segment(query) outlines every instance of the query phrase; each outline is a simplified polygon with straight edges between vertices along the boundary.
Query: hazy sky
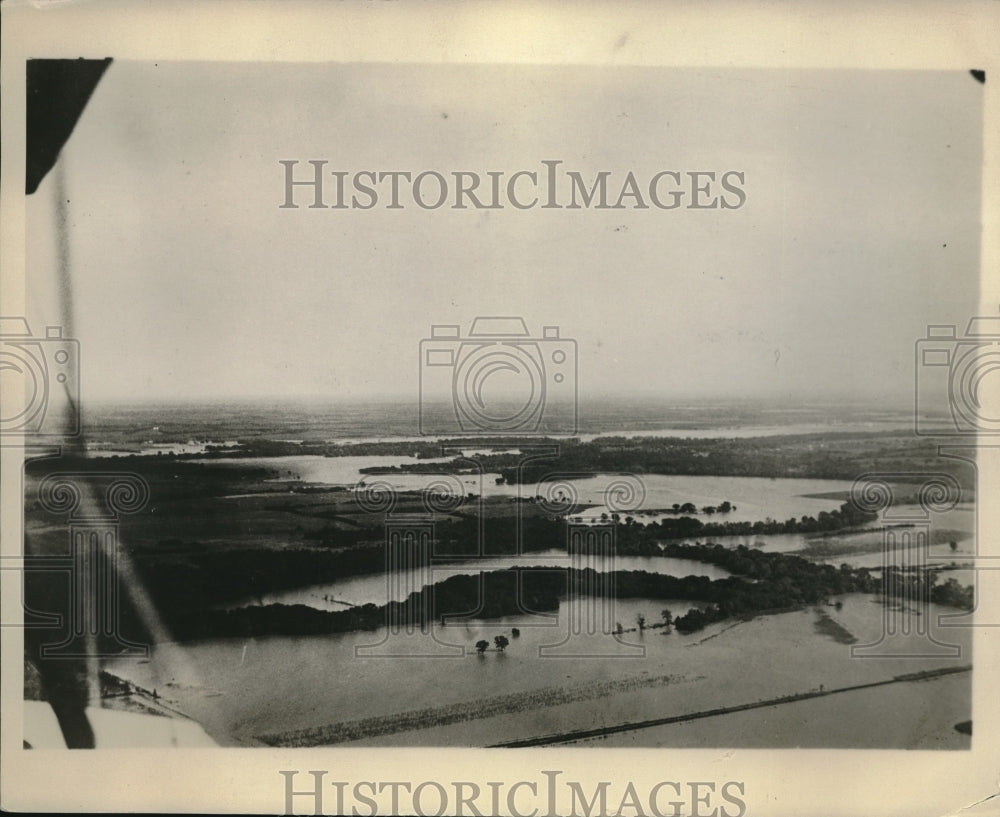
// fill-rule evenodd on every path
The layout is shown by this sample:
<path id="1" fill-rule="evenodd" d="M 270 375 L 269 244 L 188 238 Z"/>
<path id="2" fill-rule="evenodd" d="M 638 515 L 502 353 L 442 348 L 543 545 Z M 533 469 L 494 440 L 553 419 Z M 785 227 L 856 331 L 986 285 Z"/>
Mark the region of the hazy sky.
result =
<path id="1" fill-rule="evenodd" d="M 813 398 L 827 394 L 906 400 L 913 391 L 913 345 L 928 323 L 962 322 L 977 309 L 983 88 L 965 72 L 875 72 L 491 66 L 147 63 L 115 62 L 104 76 L 61 158 L 71 219 L 70 251 L 84 398 L 215 398 L 247 395 L 414 396 L 417 388 L 418 345 L 433 323 L 468 324 L 476 315 L 523 315 L 534 334 L 553 324 L 578 341 L 580 393 L 651 392 L 676 399 L 708 395 Z M 747 203 L 737 210 L 420 210 L 280 209 L 284 196 L 282 159 L 327 159 L 329 171 L 541 171 L 541 159 L 556 159 L 588 180 L 607 169 L 614 192 L 631 169 L 642 183 L 658 171 L 742 171 Z M 29 262 L 37 315 L 56 264 L 53 173 L 28 203 Z"/>

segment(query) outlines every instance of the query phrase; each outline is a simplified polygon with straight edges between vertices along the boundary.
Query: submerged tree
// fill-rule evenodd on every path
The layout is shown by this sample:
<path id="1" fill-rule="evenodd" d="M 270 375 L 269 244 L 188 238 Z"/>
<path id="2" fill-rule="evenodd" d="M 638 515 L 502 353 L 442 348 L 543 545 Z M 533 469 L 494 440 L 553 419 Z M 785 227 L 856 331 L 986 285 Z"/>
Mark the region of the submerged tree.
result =
<path id="1" fill-rule="evenodd" d="M 478 653 L 484 653 L 489 646 L 489 642 L 484 639 L 478 641 L 475 645 Z"/>
<path id="2" fill-rule="evenodd" d="M 509 644 L 509 640 L 503 635 L 499 635 L 494 638 L 494 643 L 498 651 L 503 652 Z"/>

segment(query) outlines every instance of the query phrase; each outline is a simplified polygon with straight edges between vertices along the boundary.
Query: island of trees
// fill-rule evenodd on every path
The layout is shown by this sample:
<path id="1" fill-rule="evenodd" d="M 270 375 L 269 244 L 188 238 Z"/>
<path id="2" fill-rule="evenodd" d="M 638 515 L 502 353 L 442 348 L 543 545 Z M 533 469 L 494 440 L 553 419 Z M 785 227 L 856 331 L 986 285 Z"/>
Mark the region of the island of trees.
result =
<path id="1" fill-rule="evenodd" d="M 122 518 L 121 531 L 126 554 L 173 637 L 181 640 L 226 636 L 327 633 L 379 628 L 394 614 L 410 616 L 421 604 L 365 605 L 330 611 L 303 606 L 263 604 L 266 594 L 385 570 L 383 519 L 359 513 L 342 489 L 316 489 L 316 493 L 290 494 L 288 486 L 274 484 L 272 469 L 209 465 L 165 457 L 147 457 L 116 464 L 105 460 L 98 467 L 139 470 L 150 483 L 155 502 L 134 517 Z M 618 554 L 675 557 L 715 564 L 732 574 L 725 579 L 677 578 L 639 571 L 616 571 L 614 578 L 618 598 L 678 599 L 691 602 L 691 608 L 673 619 L 673 628 L 689 633 L 721 619 L 745 617 L 812 604 L 845 592 L 879 593 L 882 582 L 863 569 L 817 564 L 799 556 L 711 544 L 716 537 L 736 535 L 843 532 L 871 525 L 875 518 L 849 503 L 814 516 L 751 522 L 726 521 L 727 503 L 719 503 L 711 513 L 685 502 L 667 511 L 664 519 L 644 524 L 631 517 L 614 518 Z M 533 505 L 514 514 L 497 504 L 482 518 L 473 512 L 475 498 L 467 498 L 435 523 L 435 558 L 458 559 L 566 548 L 568 522 Z M 486 574 L 481 599 L 479 577 L 453 577 L 424 590 L 434 617 L 426 625 L 435 626 L 442 616 L 499 617 L 529 611 L 552 612 L 573 588 L 588 586 L 575 571 L 527 568 Z M 654 469 L 658 455 L 663 469 L 714 461 L 713 468 L 725 466 L 727 446 L 714 449 L 712 441 L 643 441 L 649 450 L 625 441 L 613 446 L 607 437 L 600 445 L 570 444 L 566 457 L 605 456 L 598 464 L 626 463 Z M 916 583 L 936 602 L 970 610 L 973 591 L 951 580 L 939 584 L 935 571 L 920 574 L 891 572 L 887 579 L 891 591 Z M 42 516 L 29 489 L 25 508 L 34 545 L 65 553 L 65 530 Z M 51 583 L 50 597 L 65 597 L 61 578 L 35 572 L 25 578 L 26 601 L 33 609 L 48 610 L 46 603 L 32 603 L 38 587 Z M 148 642 L 153 638 L 123 593 L 122 634 L 133 641 Z M 778 473 L 802 459 L 803 442 L 786 444 L 778 437 L 770 470 Z M 30 462 L 28 475 L 35 482 L 54 469 L 73 470 L 74 464 L 66 459 Z M 401 497 L 401 507 L 419 506 L 419 497 Z M 503 474 L 504 453 L 488 463 Z M 695 449 L 707 447 L 707 457 L 694 456 Z M 681 544 L 675 540 L 696 540 L 707 544 Z M 844 458 L 859 468 L 858 455 Z M 81 459 L 80 470 L 94 463 Z"/>

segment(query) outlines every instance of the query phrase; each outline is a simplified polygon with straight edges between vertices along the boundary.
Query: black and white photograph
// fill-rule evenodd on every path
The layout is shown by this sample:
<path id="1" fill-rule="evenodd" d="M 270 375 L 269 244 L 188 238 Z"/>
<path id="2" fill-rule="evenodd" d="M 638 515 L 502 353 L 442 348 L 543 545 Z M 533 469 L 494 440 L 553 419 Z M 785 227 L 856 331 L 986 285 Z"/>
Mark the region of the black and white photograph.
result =
<path id="1" fill-rule="evenodd" d="M 527 47 L 508 60 L 381 43 L 356 59 L 333 33 L 329 52 L 266 58 L 224 51 L 71 46 L 5 58 L 4 93 L 16 82 L 24 110 L 3 129 L 24 134 L 18 165 L 4 164 L 5 201 L 18 196 L 20 272 L 5 259 L 0 345 L 4 479 L 4 761 L 103 764 L 111 757 L 254 765 L 266 801 L 215 792 L 212 810 L 347 814 L 749 815 L 787 813 L 776 792 L 830 774 L 843 786 L 889 767 L 904 781 L 937 767 L 962 794 L 898 798 L 899 814 L 991 813 L 989 689 L 996 679 L 990 500 L 1000 422 L 1000 301 L 985 269 L 995 232 L 983 214 L 996 186 L 987 173 L 990 71 L 982 61 L 915 66 L 696 60 L 674 65 L 602 7 L 610 59 L 541 58 Z M 176 793 L 101 809 L 209 809 L 180 779 Z M 806 764 L 799 780 L 770 780 L 785 762 Z M 28 811 L 50 802 L 37 793 L 4 800 Z M 817 814 L 861 813 L 804 796 Z"/>

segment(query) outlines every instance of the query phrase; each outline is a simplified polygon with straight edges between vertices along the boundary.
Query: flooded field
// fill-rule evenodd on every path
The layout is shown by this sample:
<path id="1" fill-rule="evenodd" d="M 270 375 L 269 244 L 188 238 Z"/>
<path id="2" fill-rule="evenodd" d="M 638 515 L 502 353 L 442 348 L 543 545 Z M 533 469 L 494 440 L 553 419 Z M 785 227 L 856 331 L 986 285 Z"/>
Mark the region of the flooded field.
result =
<path id="1" fill-rule="evenodd" d="M 628 504 L 628 512 L 642 522 L 656 521 L 668 515 L 659 511 L 690 502 L 700 511 L 704 505 L 716 506 L 727 501 L 736 507 L 732 511 L 711 516 L 712 521 L 729 522 L 783 520 L 836 510 L 846 499 L 852 483 L 839 480 L 733 477 L 604 474 L 568 479 L 564 475 L 532 485 L 497 484 L 498 473 L 471 474 L 456 474 L 465 493 L 486 497 L 533 498 L 561 491 L 575 502 L 595 506 L 584 513 L 583 520 L 597 520 L 601 514 L 614 512 L 608 501 L 614 499 L 615 486 L 624 482 L 637 487 L 636 502 Z M 348 487 L 378 481 L 401 491 L 421 491 L 442 475 L 452 475 L 446 459 L 421 459 L 420 463 L 442 463 L 439 474 L 394 473 L 374 475 L 363 474 L 360 469 L 379 466 L 388 467 L 417 463 L 418 459 L 396 456 L 324 457 L 315 454 L 275 457 L 219 458 L 197 462 L 249 468 L 267 467 L 275 469 L 279 479 L 332 486 Z M 820 494 L 836 494 L 845 498 L 831 498 Z"/>
<path id="2" fill-rule="evenodd" d="M 623 633 L 620 641 L 601 633 L 571 638 L 566 607 L 557 618 L 520 616 L 434 628 L 434 637 L 416 636 L 407 643 L 428 652 L 426 657 L 395 656 L 385 630 L 318 637 L 278 637 L 159 645 L 149 663 L 121 660 L 109 661 L 108 670 L 146 688 L 156 688 L 164 701 L 198 720 L 216 740 L 229 745 L 257 745 L 262 739 L 321 728 L 340 742 L 347 733 L 352 743 L 376 745 L 488 745 L 500 734 L 507 740 L 697 711 L 808 691 L 889 679 L 900 674 L 971 663 L 969 628 L 950 628 L 946 632 L 953 656 L 852 658 L 851 648 L 816 627 L 822 613 L 813 608 L 742 622 L 725 622 L 689 636 L 656 628 Z M 810 743 L 867 747 L 881 745 L 882 738 L 868 730 L 837 734 L 837 743 L 829 744 L 808 722 L 791 719 L 781 729 L 726 737 L 703 728 L 642 731 L 624 745 L 715 745 L 792 746 Z M 839 611 L 829 606 L 822 610 L 863 645 L 880 641 L 883 608 L 869 596 L 848 596 Z M 654 623 L 665 606 L 680 615 L 692 604 L 635 599 L 617 602 L 613 616 L 631 630 L 639 613 Z M 358 737 L 357 721 L 402 717 L 409 712 L 422 727 L 398 732 L 377 723 L 371 735 Z M 909 739 L 923 745 L 940 733 L 939 718 L 908 720 Z M 910 684 L 922 714 L 939 706 L 935 683 Z M 504 633 L 511 643 L 504 652 L 475 653 L 475 642 Z M 833 696 L 817 706 L 840 708 L 841 717 L 861 721 L 849 698 Z M 949 707 L 963 709 L 968 673 L 947 682 L 960 688 Z M 907 637 L 909 648 L 920 643 L 915 630 Z M 563 657 L 546 654 L 562 643 Z M 931 616 L 948 610 L 932 607 Z"/>
<path id="3" fill-rule="evenodd" d="M 249 565 L 282 581 L 236 584 L 238 593 L 202 593 L 209 627 L 172 630 L 196 641 L 157 643 L 149 660 L 110 659 L 104 669 L 140 688 L 144 700 L 193 718 L 218 744 L 238 746 L 486 746 L 501 742 L 568 742 L 586 746 L 964 748 L 969 742 L 953 725 L 971 718 L 970 631 L 955 608 L 895 609 L 884 606 L 877 593 L 828 598 L 810 591 L 809 574 L 796 560 L 776 561 L 790 576 L 767 600 L 767 612 L 749 620 L 731 617 L 686 635 L 664 627 L 664 612 L 676 619 L 707 603 L 684 600 L 564 598 L 557 612 L 524 613 L 488 621 L 471 611 L 435 622 L 425 631 L 376 625 L 360 611 L 339 617 L 316 615 L 404 600 L 409 592 L 450 578 L 527 567 L 562 569 L 575 566 L 557 535 L 544 540 L 547 549 L 510 556 L 460 560 L 453 555 L 394 566 L 390 582 L 380 568 L 384 519 L 360 502 L 360 492 L 377 482 L 400 494 L 448 484 L 453 492 L 485 498 L 444 512 L 455 536 L 468 534 L 480 509 L 487 521 L 528 514 L 542 537 L 561 515 L 576 523 L 602 522 L 617 514 L 623 526 L 691 516 L 706 525 L 765 523 L 769 529 L 823 529 L 827 532 L 725 536 L 702 534 L 686 541 L 799 555 L 815 563 L 881 571 L 890 537 L 912 549 L 922 533 L 930 544 L 918 560 L 957 568 L 940 574 L 967 584 L 977 550 L 975 506 L 967 502 L 928 517 L 914 506 L 893 506 L 896 518 L 858 519 L 837 531 L 838 519 L 822 519 L 849 499 L 852 480 L 798 478 L 807 468 L 813 441 L 791 444 L 781 477 L 711 476 L 700 446 L 682 448 L 693 470 L 682 475 L 615 473 L 610 462 L 630 463 L 629 454 L 602 461 L 605 474 L 535 471 L 537 482 L 518 486 L 499 482 L 499 473 L 457 472 L 450 458 L 424 459 L 408 446 L 380 456 L 200 457 L 193 442 L 145 446 L 151 452 L 196 455 L 175 465 L 165 455 L 146 460 L 164 502 L 136 523 L 140 556 L 175 580 L 171 592 L 198 585 L 188 562 L 201 558 L 223 588 L 232 566 L 218 563 L 231 548 Z M 593 566 L 597 571 L 641 571 L 679 578 L 727 579 L 726 569 L 686 558 L 614 555 Z M 358 547 L 369 559 L 311 573 L 312 561 L 288 578 L 281 571 L 304 554 L 317 554 L 314 564 Z M 260 635 L 244 638 L 203 637 L 211 633 L 317 632 L 347 620 L 373 629 L 322 635 Z M 619 539 L 634 552 L 650 552 L 663 528 Z M 188 496 L 171 485 L 180 472 L 217 491 Z M 867 727 L 881 711 L 892 711 L 892 726 L 873 735 Z M 421 509 L 419 497 L 397 498 L 396 513 Z M 862 440 L 843 445 L 849 457 L 868 449 Z M 272 604 L 313 608 L 309 610 L 262 610 Z M 736 438 L 771 432 L 734 428 Z M 957 671 L 948 677 L 919 675 L 944 668 Z M 908 622 L 886 642 L 887 625 Z M 488 447 L 469 446 L 466 455 L 493 453 Z M 913 496 L 913 486 L 900 486 L 895 496 Z M 656 459 L 634 466 L 656 471 Z M 749 583 L 773 581 L 764 572 Z M 417 464 L 430 473 L 405 473 Z M 818 603 L 796 609 L 803 597 Z M 697 437 L 694 427 L 676 436 Z M 233 616 L 222 611 L 253 607 Z"/>
<path id="4" fill-rule="evenodd" d="M 320 609 L 343 609 L 343 603 L 358 605 L 369 603 L 381 605 L 391 601 L 403 601 L 412 589 L 439 582 L 453 576 L 478 574 L 482 572 L 510 569 L 514 567 L 546 567 L 565 569 L 572 566 L 565 550 L 547 550 L 518 556 L 478 559 L 449 564 L 433 565 L 429 568 L 394 572 L 392 583 L 382 574 L 351 577 L 332 583 L 322 584 L 264 595 L 252 603 L 302 604 Z M 603 570 L 645 571 L 682 578 L 691 575 L 719 579 L 730 575 L 726 570 L 710 564 L 682 558 L 618 556 L 602 565 Z M 229 606 L 242 606 L 243 601 Z"/>

